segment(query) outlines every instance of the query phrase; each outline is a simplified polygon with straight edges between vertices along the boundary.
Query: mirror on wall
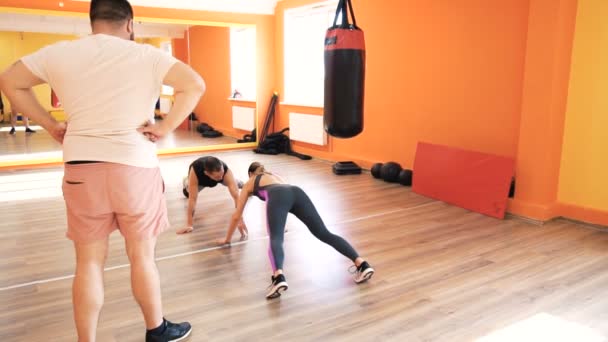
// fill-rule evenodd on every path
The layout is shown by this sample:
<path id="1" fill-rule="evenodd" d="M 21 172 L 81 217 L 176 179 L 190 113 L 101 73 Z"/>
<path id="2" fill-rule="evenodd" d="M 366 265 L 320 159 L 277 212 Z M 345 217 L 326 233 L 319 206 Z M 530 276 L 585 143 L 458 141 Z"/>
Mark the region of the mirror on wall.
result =
<path id="1" fill-rule="evenodd" d="M 235 25 L 231 26 L 187 25 L 180 23 L 135 21 L 136 42 L 143 44 L 150 44 L 188 64 L 204 78 L 208 90 L 190 116 L 170 135 L 158 142 L 159 154 L 173 153 L 188 149 L 218 150 L 249 142 L 252 131 L 257 127 L 256 110 L 256 30 L 254 26 Z M 0 13 L 0 70 L 4 70 L 16 60 L 45 46 L 63 40 L 72 40 L 91 33 L 88 16 L 70 16 L 22 13 Z M 34 122 L 27 119 L 27 114 L 13 110 L 6 97 L 2 94 L 3 113 L 0 117 L 0 163 L 38 160 L 61 157 L 61 145 L 53 140 L 50 135 Z M 58 120 L 66 120 L 66 114 L 61 105 L 61 99 L 56 97 L 49 85 L 41 85 L 34 88 L 36 96 L 48 112 Z M 173 89 L 164 85 L 153 113 L 156 120 L 163 120 L 173 104 Z"/>

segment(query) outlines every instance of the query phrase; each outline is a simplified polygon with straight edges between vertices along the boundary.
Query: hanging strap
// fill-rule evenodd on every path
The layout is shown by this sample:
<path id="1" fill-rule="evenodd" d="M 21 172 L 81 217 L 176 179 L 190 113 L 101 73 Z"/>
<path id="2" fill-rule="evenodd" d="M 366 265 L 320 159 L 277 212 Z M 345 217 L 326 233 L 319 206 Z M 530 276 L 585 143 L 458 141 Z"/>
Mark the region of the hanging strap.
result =
<path id="1" fill-rule="evenodd" d="M 338 17 L 341 12 L 342 16 L 342 20 L 341 27 L 349 27 L 348 16 L 349 9 L 350 11 L 352 21 L 352 25 L 357 29 L 356 21 L 354 13 L 352 6 L 351 0 L 340 0 L 337 7 L 335 16 L 333 26 L 336 27 Z"/>

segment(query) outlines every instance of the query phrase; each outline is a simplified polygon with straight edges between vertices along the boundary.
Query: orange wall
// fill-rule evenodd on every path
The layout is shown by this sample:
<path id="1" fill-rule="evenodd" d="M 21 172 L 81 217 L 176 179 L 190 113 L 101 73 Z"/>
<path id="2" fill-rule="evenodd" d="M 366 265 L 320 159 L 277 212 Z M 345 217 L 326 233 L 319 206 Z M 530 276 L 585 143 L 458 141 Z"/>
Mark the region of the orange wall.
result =
<path id="1" fill-rule="evenodd" d="M 190 65 L 202 76 L 206 83 L 208 89 L 202 99 L 194 110 L 199 120 L 208 124 L 225 135 L 240 138 L 245 134 L 252 133 L 233 128 L 232 123 L 232 101 L 227 100 L 231 93 L 230 44 L 230 35 L 229 28 L 222 27 L 197 26 L 190 29 L 188 34 L 190 49 L 189 53 Z M 251 106 L 251 103 L 237 103 L 237 105 Z"/>
<path id="2" fill-rule="evenodd" d="M 528 0 L 495 1 L 471 0 L 456 3 L 448 1 L 374 1 L 352 0 L 358 24 L 364 30 L 367 50 L 365 99 L 365 127 L 363 133 L 352 139 L 330 139 L 329 147 L 312 148 L 296 143 L 296 150 L 336 160 L 344 159 L 361 161 L 364 165 L 392 160 L 399 162 L 405 167 L 412 167 L 417 141 L 424 141 L 514 157 L 516 153 L 522 95 L 521 91 L 526 47 Z M 277 81 L 283 94 L 283 10 L 316 1 L 286 0 L 278 3 L 276 18 L 277 63 L 279 67 Z M 290 106 L 280 106 L 281 126 L 287 126 Z"/>
<path id="3" fill-rule="evenodd" d="M 186 30 L 183 38 L 176 39 L 172 39 L 172 52 L 174 57 L 175 57 L 184 63 L 190 64 L 189 45 L 189 32 L 190 31 Z"/>
<path id="4" fill-rule="evenodd" d="M 231 84 L 230 71 L 230 35 L 229 28 L 223 27 L 196 26 L 189 29 L 189 36 L 191 49 L 190 54 L 190 64 L 203 78 L 208 86 L 206 92 L 194 111 L 200 121 L 205 122 L 226 135 L 235 135 L 232 127 L 231 106 L 227 99 L 230 95 Z"/>
<path id="5" fill-rule="evenodd" d="M 530 0 L 528 44 L 524 76 L 522 109 L 516 168 L 516 177 L 517 183 L 515 200 L 511 202 L 510 211 L 523 216 L 544 220 L 561 215 L 557 198 L 565 114 L 568 95 L 568 88 L 574 31 L 576 20 L 577 0 Z"/>

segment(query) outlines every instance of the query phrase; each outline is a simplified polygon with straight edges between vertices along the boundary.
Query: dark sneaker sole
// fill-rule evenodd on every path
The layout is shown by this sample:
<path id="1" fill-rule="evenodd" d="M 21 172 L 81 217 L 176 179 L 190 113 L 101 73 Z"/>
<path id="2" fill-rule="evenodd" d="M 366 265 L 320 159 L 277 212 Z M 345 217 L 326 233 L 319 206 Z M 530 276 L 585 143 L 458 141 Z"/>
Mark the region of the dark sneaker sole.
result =
<path id="1" fill-rule="evenodd" d="M 288 289 L 288 285 L 285 283 L 279 283 L 275 290 L 266 295 L 267 300 L 268 299 L 272 299 L 280 297 L 282 292 L 286 291 Z"/>
<path id="2" fill-rule="evenodd" d="M 175 342 L 182 341 L 188 338 L 190 335 L 192 331 L 192 328 L 190 328 L 185 335 L 176 339 L 170 340 L 168 341 L 171 342 Z"/>
<path id="3" fill-rule="evenodd" d="M 361 278 L 359 279 L 355 279 L 355 282 L 358 284 L 365 282 L 370 279 L 371 279 L 375 271 L 372 269 L 367 269 L 363 274 Z"/>

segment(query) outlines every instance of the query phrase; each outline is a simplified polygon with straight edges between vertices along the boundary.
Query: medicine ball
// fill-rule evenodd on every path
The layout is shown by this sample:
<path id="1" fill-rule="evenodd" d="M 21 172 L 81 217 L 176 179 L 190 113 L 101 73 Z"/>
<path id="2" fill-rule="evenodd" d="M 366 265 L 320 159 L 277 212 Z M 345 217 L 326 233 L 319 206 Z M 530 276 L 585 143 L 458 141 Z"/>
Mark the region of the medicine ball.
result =
<path id="1" fill-rule="evenodd" d="M 408 169 L 404 169 L 400 171 L 398 178 L 398 182 L 403 185 L 406 186 L 411 186 L 412 184 L 412 171 Z"/>
<path id="2" fill-rule="evenodd" d="M 387 182 L 397 182 L 399 177 L 399 174 L 401 170 L 401 165 L 395 162 L 389 162 L 382 165 L 380 174 L 382 179 Z"/>
<path id="3" fill-rule="evenodd" d="M 381 168 L 383 164 L 381 163 L 374 163 L 371 169 L 371 173 L 373 177 L 377 179 L 381 178 Z"/>

